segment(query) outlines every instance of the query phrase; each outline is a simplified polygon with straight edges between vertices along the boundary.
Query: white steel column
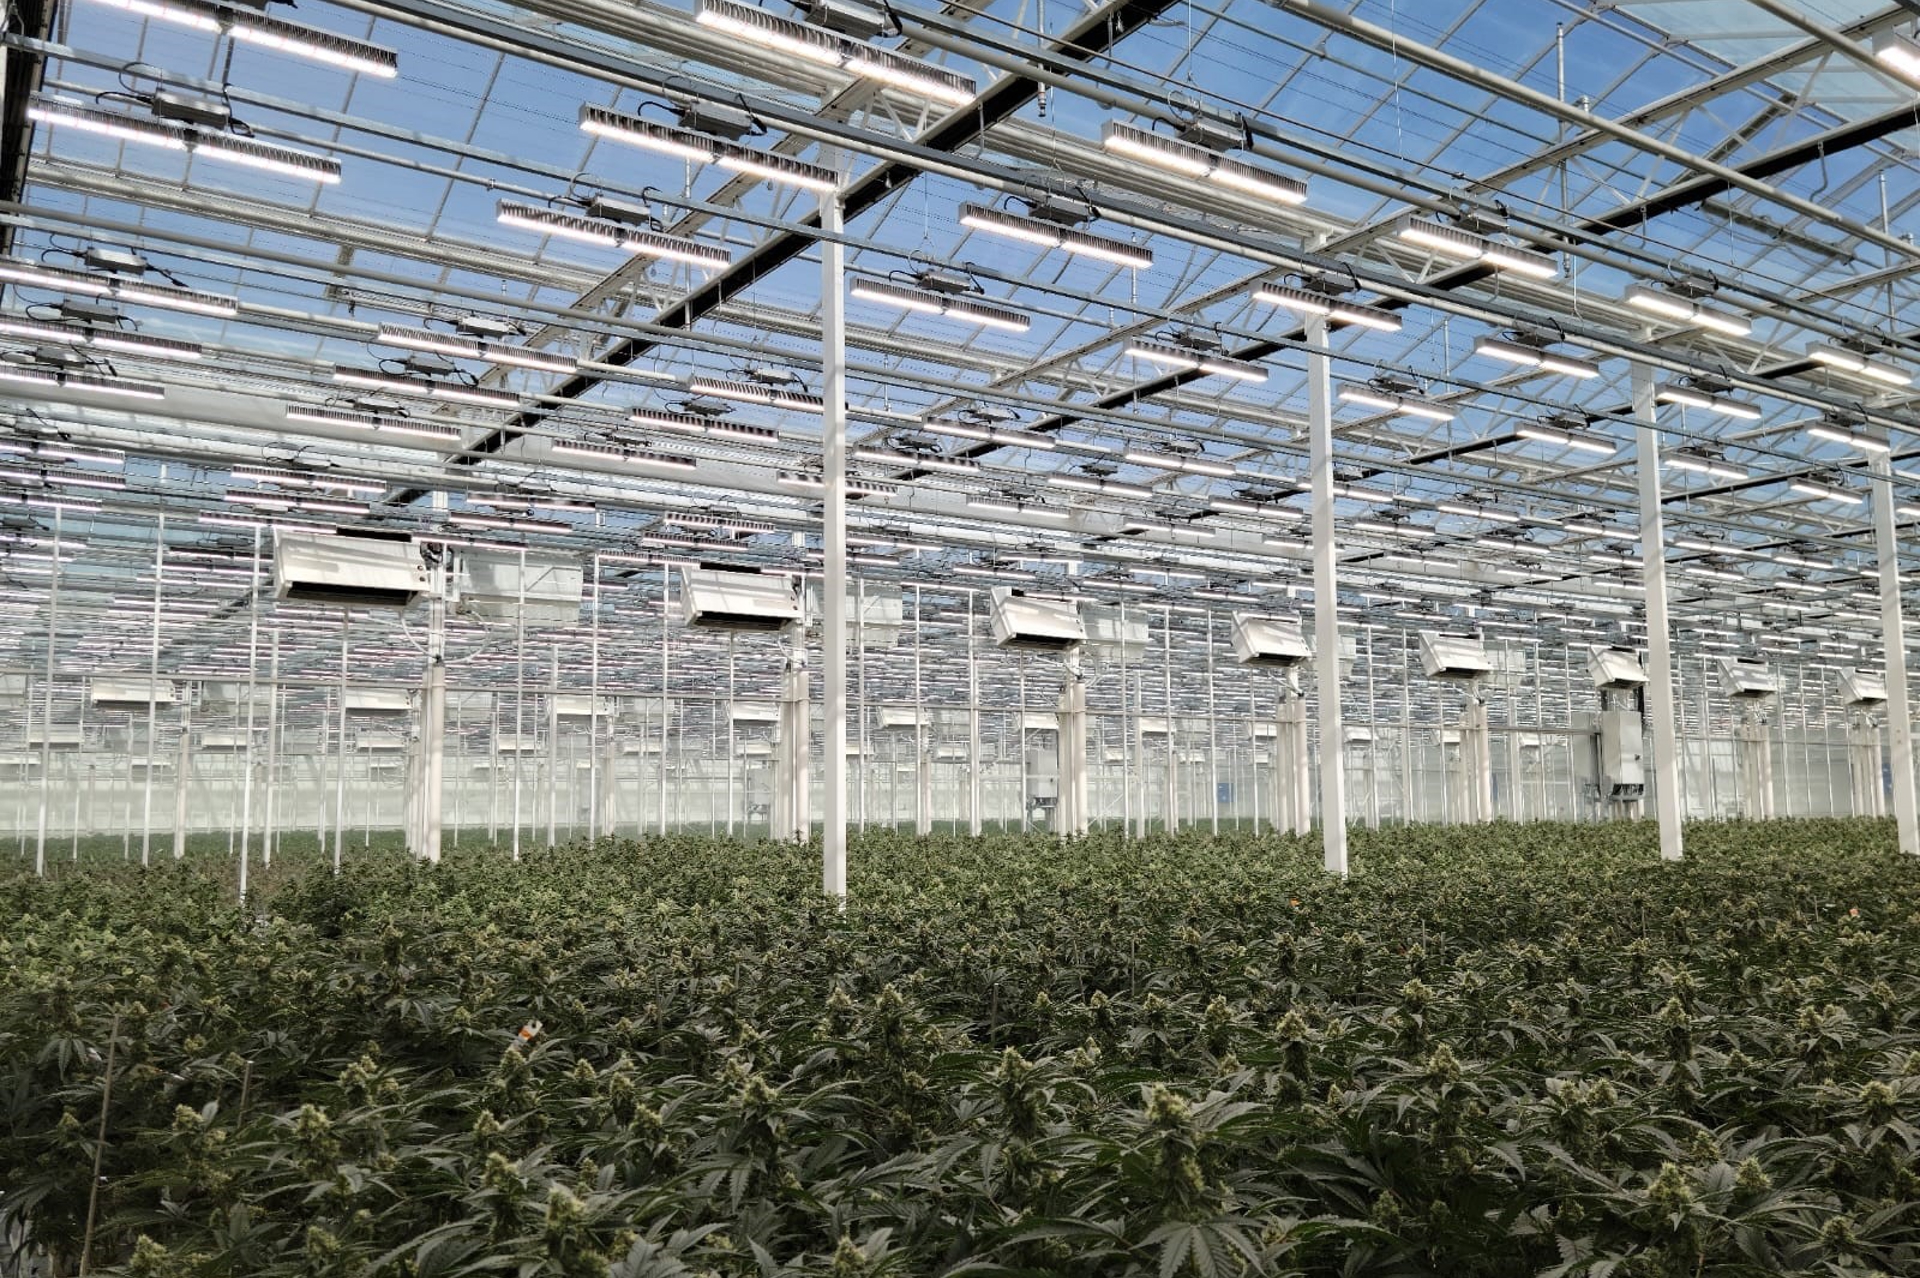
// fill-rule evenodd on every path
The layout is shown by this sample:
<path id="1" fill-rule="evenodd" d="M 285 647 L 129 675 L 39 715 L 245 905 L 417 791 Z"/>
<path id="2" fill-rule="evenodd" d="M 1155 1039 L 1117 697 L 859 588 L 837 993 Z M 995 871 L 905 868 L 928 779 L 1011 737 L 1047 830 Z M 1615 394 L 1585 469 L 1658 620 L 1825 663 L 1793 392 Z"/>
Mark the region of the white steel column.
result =
<path id="1" fill-rule="evenodd" d="M 1178 820 L 1177 788 L 1178 772 L 1178 738 L 1171 671 L 1171 606 L 1163 610 L 1163 698 L 1166 716 L 1166 732 L 1167 768 L 1165 782 L 1165 812 L 1163 826 L 1166 833 L 1171 834 L 1177 830 Z"/>
<path id="2" fill-rule="evenodd" d="M 1214 615 L 1209 609 L 1207 616 L 1206 654 L 1207 715 L 1207 746 L 1210 824 L 1210 833 L 1218 837 L 1220 813 L 1218 774 L 1218 728 L 1215 687 L 1214 644 Z"/>
<path id="3" fill-rule="evenodd" d="M 336 694 L 337 699 L 335 792 L 332 871 L 337 874 L 341 871 L 346 819 L 346 776 L 348 761 L 346 688 L 349 662 L 350 611 L 343 606 L 341 613 L 341 638 L 339 679 Z"/>
<path id="4" fill-rule="evenodd" d="M 253 548 L 249 586 L 250 604 L 248 650 L 247 704 L 242 772 L 242 788 L 238 856 L 238 895 L 244 902 L 249 888 L 249 864 L 255 758 L 255 709 L 259 690 L 258 661 L 261 526 L 255 525 L 253 532 Z"/>
<path id="5" fill-rule="evenodd" d="M 600 656 L 601 570 L 598 551 L 589 559 L 593 572 L 590 627 L 589 730 L 589 840 L 598 842 L 604 831 L 600 734 L 601 701 L 599 687 Z M 613 734 L 613 716 L 609 715 L 608 742 L 610 747 Z"/>
<path id="6" fill-rule="evenodd" d="M 976 592 L 968 590 L 967 652 L 969 685 L 968 742 L 968 818 L 970 836 L 980 837 L 983 825 L 983 785 L 980 740 L 980 723 L 981 717 L 975 608 Z"/>
<path id="7" fill-rule="evenodd" d="M 446 706 L 447 699 L 445 666 L 447 565 L 444 557 L 435 570 L 435 588 L 429 600 L 429 626 L 426 677 L 423 693 L 418 805 L 420 842 L 415 855 L 435 865 L 441 860 Z"/>
<path id="8" fill-rule="evenodd" d="M 915 725 L 916 833 L 924 838 L 932 833 L 932 746 L 928 738 L 922 668 L 921 586 L 917 582 L 914 586 L 914 671 Z M 866 761 L 864 748 L 861 755 L 863 772 Z"/>
<path id="9" fill-rule="evenodd" d="M 822 390 L 823 416 L 823 697 L 825 740 L 823 814 L 823 888 L 826 894 L 843 902 L 846 896 L 847 582 L 846 507 L 846 343 L 844 301 L 845 249 L 839 238 L 842 231 L 842 199 L 837 191 L 821 200 L 820 214 L 824 237 L 819 241 L 822 260 L 821 309 L 824 377 Z"/>
<path id="10" fill-rule="evenodd" d="M 1315 316 L 1307 321 L 1307 380 L 1309 396 L 1315 619 L 1315 678 L 1319 704 L 1321 808 L 1325 870 L 1343 876 L 1349 872 L 1342 743 L 1344 734 L 1340 694 L 1337 549 L 1335 538 L 1331 376 L 1325 319 Z"/>
<path id="11" fill-rule="evenodd" d="M 1898 542 L 1890 456 L 1878 453 L 1872 460 L 1874 512 L 1883 639 L 1893 801 L 1900 851 L 1920 855 L 1920 823 L 1917 819 L 1916 787 L 1898 558 Z"/>
<path id="12" fill-rule="evenodd" d="M 1055 826 L 1060 837 L 1083 837 L 1088 833 L 1089 801 L 1087 753 L 1086 688 L 1078 662 L 1069 664 L 1059 705 L 1056 756 L 1058 777 Z"/>
<path id="13" fill-rule="evenodd" d="M 662 565 L 662 594 L 660 612 L 661 635 L 660 640 L 661 665 L 660 700 L 661 718 L 657 773 L 658 784 L 657 803 L 657 835 L 664 838 L 667 832 L 668 814 L 667 750 L 670 715 L 670 636 L 668 624 L 668 614 L 670 602 L 670 568 Z"/>
<path id="14" fill-rule="evenodd" d="M 146 765 L 143 786 L 143 804 L 141 862 L 143 867 L 150 865 L 152 830 L 154 775 L 157 728 L 157 693 L 163 583 L 165 566 L 165 515 L 156 519 L 153 607 L 150 625 L 148 688 L 149 692 L 145 744 Z M 160 477 L 164 484 L 167 477 L 167 467 L 163 464 L 160 470 Z"/>
<path id="15" fill-rule="evenodd" d="M 51 763 L 51 754 L 57 629 L 61 575 L 63 506 L 56 504 L 54 510 L 51 574 L 46 637 L 45 683 L 42 700 L 40 768 L 35 865 L 35 874 L 43 878 L 46 873 L 46 844 Z"/>
<path id="16" fill-rule="evenodd" d="M 1660 443 L 1656 425 L 1653 369 L 1642 362 L 1632 367 L 1633 412 L 1637 421 L 1636 462 L 1648 643 L 1647 709 L 1651 727 L 1656 810 L 1662 859 L 1677 860 L 1684 855 L 1675 699 L 1667 592 L 1666 559 L 1660 473 Z"/>
<path id="17" fill-rule="evenodd" d="M 277 622 L 269 639 L 269 666 L 265 774 L 263 794 L 262 847 L 262 866 L 271 866 L 274 848 L 276 817 L 276 781 L 279 765 L 279 667 L 280 631 Z"/>
<path id="18" fill-rule="evenodd" d="M 557 644 L 550 644 L 550 670 L 547 701 L 547 728 L 546 761 L 547 780 L 545 844 L 549 849 L 557 845 L 557 808 L 559 797 L 560 762 L 558 753 L 559 721 L 558 707 L 560 655 Z"/>

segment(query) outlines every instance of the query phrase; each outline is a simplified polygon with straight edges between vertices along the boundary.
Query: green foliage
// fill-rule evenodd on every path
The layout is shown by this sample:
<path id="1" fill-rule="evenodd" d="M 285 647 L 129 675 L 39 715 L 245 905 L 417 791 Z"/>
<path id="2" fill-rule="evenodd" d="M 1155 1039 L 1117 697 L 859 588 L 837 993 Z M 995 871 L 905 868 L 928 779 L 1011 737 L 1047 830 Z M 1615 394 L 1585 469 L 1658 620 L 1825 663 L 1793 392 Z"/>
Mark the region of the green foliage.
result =
<path id="1" fill-rule="evenodd" d="M 891 833 L 855 842 L 846 911 L 816 895 L 817 850 L 690 839 L 603 842 L 508 858 L 469 850 L 434 868 L 365 852 L 340 876 L 290 854 L 241 909 L 224 858 L 0 881 L 0 1239 L 19 1239 L 70 1274 L 83 1247 L 97 1130 L 107 1107 L 93 1267 L 132 1275 L 441 1278 L 498 1273 L 624 1278 L 933 1275 L 1675 1278 L 1919 1273 L 1920 864 L 1898 857 L 1883 823 L 1783 822 L 1691 829 L 1686 863 L 1659 863 L 1646 825 L 1435 828 L 1353 837 L 1354 878 L 1326 879 L 1308 845 L 1280 838 L 917 839 Z"/>

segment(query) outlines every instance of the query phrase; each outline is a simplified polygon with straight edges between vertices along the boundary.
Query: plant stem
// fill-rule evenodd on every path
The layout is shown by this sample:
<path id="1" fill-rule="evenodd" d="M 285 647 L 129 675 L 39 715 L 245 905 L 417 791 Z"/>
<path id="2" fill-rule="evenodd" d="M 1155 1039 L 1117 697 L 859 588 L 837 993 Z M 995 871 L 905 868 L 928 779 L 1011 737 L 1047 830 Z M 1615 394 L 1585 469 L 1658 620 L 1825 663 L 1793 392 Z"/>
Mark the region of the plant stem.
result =
<path id="1" fill-rule="evenodd" d="M 102 1106 L 92 1168 L 88 1205 L 83 1236 L 83 1246 L 79 1266 L 79 1278 L 84 1278 L 89 1270 L 97 1212 L 99 1189 L 109 1113 L 112 1095 L 113 1071 L 121 1016 L 116 1013 L 110 1029 L 109 1048 L 105 1064 Z"/>

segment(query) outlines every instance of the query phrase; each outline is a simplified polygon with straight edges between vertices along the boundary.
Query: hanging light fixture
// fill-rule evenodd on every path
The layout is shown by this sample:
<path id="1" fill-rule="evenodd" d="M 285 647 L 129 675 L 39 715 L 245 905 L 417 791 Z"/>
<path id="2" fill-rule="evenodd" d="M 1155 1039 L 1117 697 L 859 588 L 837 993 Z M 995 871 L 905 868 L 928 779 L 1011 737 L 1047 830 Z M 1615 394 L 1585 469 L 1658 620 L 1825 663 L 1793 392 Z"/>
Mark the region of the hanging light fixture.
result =
<path id="1" fill-rule="evenodd" d="M 1750 478 L 1747 470 L 1712 453 L 1701 450 L 1674 449 L 1662 453 L 1661 460 L 1673 469 L 1688 473 L 1701 474 L 1712 478 L 1738 481 Z"/>
<path id="2" fill-rule="evenodd" d="M 1153 254 L 1143 247 L 1077 230 L 1078 224 L 1091 220 L 1096 214 L 1091 204 L 1058 198 L 1029 201 L 1031 212 L 1024 215 L 1005 209 L 968 202 L 960 205 L 960 222 L 967 227 L 1082 256 L 1133 269 L 1147 269 L 1153 265 Z"/>
<path id="3" fill-rule="evenodd" d="M 1547 348 L 1557 339 L 1544 334 L 1521 330 L 1509 331 L 1505 338 L 1480 337 L 1473 347 L 1474 354 L 1525 367 L 1586 379 L 1597 378 L 1600 374 L 1599 366 L 1590 361 L 1553 352 Z"/>
<path id="4" fill-rule="evenodd" d="M 1015 333 L 1026 333 L 1031 327 L 1031 318 L 1016 311 L 992 305 L 978 299 L 918 283 L 911 285 L 894 281 L 859 278 L 849 286 L 851 297 L 894 307 Z M 924 272 L 919 279 L 927 278 Z"/>
<path id="5" fill-rule="evenodd" d="M 1389 374 L 1380 374 L 1364 385 L 1342 384 L 1335 393 L 1339 400 L 1386 412 L 1438 422 L 1452 422 L 1456 415 L 1450 407 L 1421 396 L 1419 383 Z"/>
<path id="6" fill-rule="evenodd" d="M 1810 437 L 1843 445 L 1863 452 L 1882 455 L 1891 453 L 1891 442 L 1885 433 L 1849 424 L 1836 418 L 1829 417 L 1818 420 L 1805 429 Z"/>
<path id="7" fill-rule="evenodd" d="M 1885 31 L 1876 36 L 1873 43 L 1874 56 L 1887 66 L 1910 80 L 1920 81 L 1920 44 L 1908 36 L 1896 31 Z"/>
<path id="8" fill-rule="evenodd" d="M 93 324 L 61 324 L 32 319 L 16 314 L 0 314 L 0 334 L 66 346 L 165 359 L 196 361 L 204 357 L 203 349 L 196 343 L 148 336 L 134 331 Z"/>
<path id="9" fill-rule="evenodd" d="M 580 130 L 627 145 L 703 164 L 708 164 L 775 183 L 828 194 L 838 188 L 838 176 L 829 169 L 682 127 L 660 123 L 593 105 L 582 105 L 578 116 Z"/>
<path id="10" fill-rule="evenodd" d="M 630 412 L 629 423 L 637 427 L 664 430 L 685 435 L 737 440 L 756 443 L 777 443 L 779 436 L 777 430 L 769 427 L 736 422 L 715 415 L 641 407 Z"/>
<path id="11" fill-rule="evenodd" d="M 1789 481 L 1789 488 L 1794 492 L 1817 499 L 1852 504 L 1862 504 L 1867 500 L 1866 496 L 1835 484 L 1822 482 L 1809 477 L 1800 477 Z"/>
<path id="12" fill-rule="evenodd" d="M 511 394 L 487 390 L 470 384 L 350 366 L 335 366 L 331 379 L 338 383 L 368 389 L 375 389 L 482 407 L 509 409 L 519 407 L 520 397 Z"/>
<path id="13" fill-rule="evenodd" d="M 393 51 L 285 21 L 262 12 L 264 0 L 235 0 L 231 3 L 212 3 L 207 0 L 94 0 L 106 6 L 201 31 L 222 33 L 230 39 L 347 70 L 389 79 L 398 76 L 398 58 Z"/>
<path id="14" fill-rule="evenodd" d="M 1401 221 L 1396 230 L 1396 238 L 1439 255 L 1464 262 L 1475 263 L 1537 279 L 1549 279 L 1559 274 L 1558 265 L 1551 256 L 1495 239 L 1493 235 L 1505 229 L 1505 223 L 1475 212 L 1461 212 L 1456 217 L 1471 222 L 1472 226 L 1447 223 L 1432 217 L 1411 215 Z"/>
<path id="15" fill-rule="evenodd" d="M 0 279 L 69 295 L 102 297 L 128 304 L 138 304 L 226 318 L 238 313 L 238 299 L 164 284 L 151 284 L 139 279 L 102 275 L 15 257 L 0 258 Z"/>
<path id="16" fill-rule="evenodd" d="M 454 426 L 410 419 L 402 415 L 320 405 L 297 404 L 287 406 L 286 420 L 314 424 L 347 427 L 374 432 L 379 435 L 421 439 L 438 443 L 458 444 L 462 438 L 460 430 Z"/>
<path id="17" fill-rule="evenodd" d="M 262 143 L 243 136 L 170 118 L 144 118 L 45 95 L 36 95 L 29 99 L 28 117 L 35 121 L 58 127 L 69 127 L 127 142 L 169 150 L 190 152 L 195 156 L 326 184 L 337 184 L 341 179 L 341 165 L 331 158 Z M 196 113 L 180 119 L 193 120 L 208 118 Z"/>
<path id="18" fill-rule="evenodd" d="M 577 362 L 556 355 L 506 343 L 490 341 L 462 334 L 390 324 L 381 324 L 378 341 L 383 344 L 514 367 L 557 373 L 571 373 L 577 370 Z"/>
<path id="19" fill-rule="evenodd" d="M 1261 365 L 1229 356 L 1222 352 L 1218 340 L 1206 334 L 1183 330 L 1169 333 L 1163 341 L 1131 339 L 1125 348 L 1127 354 L 1168 368 L 1222 376 L 1245 382 L 1266 382 L 1269 372 Z"/>
<path id="20" fill-rule="evenodd" d="M 694 19 L 701 25 L 761 48 L 770 49 L 814 64 L 845 71 L 952 107 L 970 104 L 978 92 L 973 79 L 943 67 L 875 46 L 824 24 L 792 21 L 735 0 L 699 0 Z M 850 11 L 855 6 L 839 0 L 836 7 Z M 859 29 L 878 31 L 869 23 L 863 23 Z"/>
<path id="21" fill-rule="evenodd" d="M 1870 356 L 1863 345 L 1841 344 L 1814 344 L 1806 349 L 1806 357 L 1816 363 L 1887 385 L 1903 387 L 1911 384 L 1911 375 L 1901 368 Z"/>
<path id="22" fill-rule="evenodd" d="M 1618 445 L 1591 432 L 1588 421 L 1582 418 L 1550 417 L 1542 420 L 1522 422 L 1516 428 L 1515 435 L 1524 440 L 1553 443 L 1579 451 L 1610 457 L 1618 452 Z"/>
<path id="23" fill-rule="evenodd" d="M 1355 286 L 1333 277 L 1319 276 L 1309 278 L 1302 287 L 1272 282 L 1258 286 L 1251 296 L 1255 302 L 1305 315 L 1323 317 L 1335 323 L 1347 324 L 1385 332 L 1399 332 L 1402 327 L 1401 318 L 1392 312 L 1377 307 L 1348 300 L 1340 295 Z"/>
<path id="24" fill-rule="evenodd" d="M 1102 145 L 1108 152 L 1143 162 L 1163 170 L 1253 196 L 1277 204 L 1296 206 L 1305 203 L 1308 193 L 1305 183 L 1225 156 L 1212 147 L 1177 138 L 1171 138 L 1116 121 L 1109 121 L 1103 126 Z M 1244 124 L 1240 135 L 1228 145 L 1245 145 Z"/>
<path id="25" fill-rule="evenodd" d="M 1722 392 L 1730 388 L 1718 383 L 1712 383 L 1696 378 L 1684 383 L 1662 383 L 1656 387 L 1656 401 L 1677 404 L 1741 420 L 1758 421 L 1764 414 L 1757 405 L 1726 397 Z"/>
<path id="26" fill-rule="evenodd" d="M 677 262 L 707 269 L 725 269 L 733 260 L 728 252 L 684 237 L 668 235 L 656 229 L 658 223 L 637 207 L 606 199 L 595 200 L 588 208 L 599 211 L 601 216 L 583 216 L 514 201 L 501 201 L 497 208 L 497 221 L 502 225 L 623 251 L 661 260 Z M 631 214 L 634 220 L 619 215 Z"/>
<path id="27" fill-rule="evenodd" d="M 1743 317 L 1701 302 L 1697 290 L 1706 287 L 1677 280 L 1664 289 L 1643 285 L 1633 285 L 1622 298 L 1626 305 L 1685 326 L 1705 328 L 1731 337 L 1745 337 L 1751 334 L 1751 323 Z"/>

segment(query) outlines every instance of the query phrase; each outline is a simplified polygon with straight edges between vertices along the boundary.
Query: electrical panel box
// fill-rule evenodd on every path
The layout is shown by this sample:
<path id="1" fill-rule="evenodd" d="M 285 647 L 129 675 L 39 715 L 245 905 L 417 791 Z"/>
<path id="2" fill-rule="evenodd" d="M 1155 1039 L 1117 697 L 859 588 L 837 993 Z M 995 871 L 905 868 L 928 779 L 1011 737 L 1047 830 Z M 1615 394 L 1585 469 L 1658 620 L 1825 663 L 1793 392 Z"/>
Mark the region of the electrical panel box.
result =
<path id="1" fill-rule="evenodd" d="M 1883 703 L 1887 700 L 1885 680 L 1883 674 L 1844 667 L 1839 673 L 1843 698 L 1848 706 L 1871 706 Z"/>
<path id="2" fill-rule="evenodd" d="M 1421 631 L 1419 638 L 1420 656 L 1424 672 L 1428 678 L 1470 681 L 1481 679 L 1493 670 L 1493 664 L 1479 638 L 1443 634 L 1433 631 Z"/>
<path id="3" fill-rule="evenodd" d="M 1010 588 L 999 587 L 992 590 L 991 628 L 996 645 L 1005 649 L 1057 653 L 1073 651 L 1086 641 L 1087 635 L 1081 619 L 1078 605 L 1074 600 L 1022 594 Z"/>
<path id="4" fill-rule="evenodd" d="M 1609 710 L 1598 713 L 1599 771 L 1606 796 L 1615 801 L 1636 801 L 1644 797 L 1646 780 L 1644 732 L 1640 715 L 1633 710 Z"/>
<path id="5" fill-rule="evenodd" d="M 1615 648 L 1595 648 L 1590 653 L 1588 663 L 1589 674 L 1596 689 L 1615 691 L 1631 690 L 1646 685 L 1647 677 L 1636 652 Z"/>
<path id="6" fill-rule="evenodd" d="M 792 578 L 764 574 L 688 568 L 681 569 L 680 611 L 685 625 L 699 629 L 739 632 L 773 632 L 804 621 L 804 609 L 797 584 Z"/>
<path id="7" fill-rule="evenodd" d="M 1022 727 L 1024 732 L 1057 732 L 1059 728 L 1059 718 L 1057 712 L 1029 711 L 1024 713 Z"/>
<path id="8" fill-rule="evenodd" d="M 1726 695 L 1732 699 L 1753 701 L 1772 697 L 1778 693 L 1778 680 L 1774 671 L 1763 662 L 1723 657 L 1720 662 L 1723 685 Z"/>
<path id="9" fill-rule="evenodd" d="M 583 720 L 593 718 L 610 718 L 612 714 L 611 699 L 604 697 L 597 698 L 584 694 L 555 694 L 551 698 L 554 717 L 564 720 Z"/>
<path id="10" fill-rule="evenodd" d="M 1059 764 L 1053 749 L 1031 748 L 1026 751 L 1027 797 L 1029 807 L 1050 809 L 1057 805 L 1059 794 Z"/>
<path id="11" fill-rule="evenodd" d="M 90 681 L 90 701 L 95 708 L 106 710 L 144 710 L 150 703 L 160 708 L 172 707 L 176 701 L 176 689 L 171 681 L 151 681 L 144 679 L 106 679 L 96 678 Z"/>
<path id="12" fill-rule="evenodd" d="M 0 702 L 15 703 L 26 700 L 28 693 L 28 677 L 23 674 L 0 675 Z"/>
<path id="13" fill-rule="evenodd" d="M 1123 659 L 1129 662 L 1139 661 L 1144 657 L 1150 642 L 1148 622 L 1143 610 L 1137 609 L 1123 619 L 1121 610 L 1115 606 L 1087 604 L 1080 610 L 1086 638 L 1084 652 L 1103 660 L 1117 662 Z"/>
<path id="14" fill-rule="evenodd" d="M 899 729 L 917 729 L 920 725 L 921 719 L 919 714 L 913 707 L 888 706 L 879 708 L 876 727 L 880 730 Z"/>
<path id="15" fill-rule="evenodd" d="M 529 553 L 524 556 L 518 551 L 469 550 L 462 553 L 458 589 L 462 610 L 489 620 L 541 626 L 577 623 L 584 591 L 584 571 L 581 562 L 573 557 Z"/>
<path id="16" fill-rule="evenodd" d="M 1267 668 L 1292 669 L 1311 660 L 1312 650 L 1297 621 L 1266 618 L 1237 612 L 1233 617 L 1231 640 L 1236 659 L 1240 664 Z"/>
<path id="17" fill-rule="evenodd" d="M 274 546 L 274 580 L 277 599 L 355 607 L 406 607 L 429 591 L 429 574 L 418 548 L 413 542 L 356 537 L 276 532 Z"/>
<path id="18" fill-rule="evenodd" d="M 493 752 L 497 754 L 514 754 L 527 755 L 536 753 L 539 747 L 539 740 L 534 734 L 496 733 L 492 741 Z"/>

